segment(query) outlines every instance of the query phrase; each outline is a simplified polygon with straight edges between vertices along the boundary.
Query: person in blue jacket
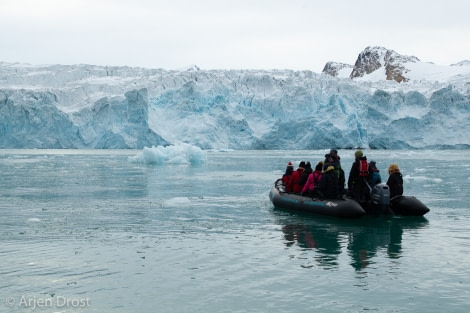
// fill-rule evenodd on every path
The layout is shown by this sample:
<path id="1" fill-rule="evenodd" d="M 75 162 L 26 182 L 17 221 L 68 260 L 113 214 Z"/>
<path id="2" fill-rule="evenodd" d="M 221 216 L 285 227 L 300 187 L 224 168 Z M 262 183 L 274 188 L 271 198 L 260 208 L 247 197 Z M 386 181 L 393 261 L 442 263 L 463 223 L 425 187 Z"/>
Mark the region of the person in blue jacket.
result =
<path id="1" fill-rule="evenodd" d="M 368 180 L 367 178 L 370 187 L 374 187 L 377 183 L 378 184 L 382 182 L 380 173 L 379 169 L 377 169 L 375 160 L 374 162 L 372 159 L 369 164 L 369 171 Z"/>

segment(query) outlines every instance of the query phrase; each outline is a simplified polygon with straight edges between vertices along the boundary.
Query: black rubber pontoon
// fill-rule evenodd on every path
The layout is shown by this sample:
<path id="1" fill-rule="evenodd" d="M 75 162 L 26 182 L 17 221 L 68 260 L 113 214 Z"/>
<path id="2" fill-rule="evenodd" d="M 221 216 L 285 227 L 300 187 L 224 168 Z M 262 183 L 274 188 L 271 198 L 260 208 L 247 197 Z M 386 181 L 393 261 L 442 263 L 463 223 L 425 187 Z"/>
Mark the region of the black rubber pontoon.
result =
<path id="1" fill-rule="evenodd" d="M 369 214 L 392 214 L 406 216 L 422 216 L 430 211 L 430 209 L 415 197 L 411 196 L 397 196 L 393 198 L 390 198 L 390 193 L 389 188 L 386 184 L 382 183 L 374 186 L 371 191 L 371 198 L 365 208 L 366 212 Z"/>
<path id="2" fill-rule="evenodd" d="M 419 200 L 412 196 L 398 196 L 390 199 L 390 207 L 393 214 L 407 216 L 423 216 L 431 210 Z"/>
<path id="3" fill-rule="evenodd" d="M 275 185 L 271 190 L 269 195 L 272 203 L 277 208 L 299 211 L 329 216 L 344 218 L 357 218 L 363 216 L 366 212 L 357 202 L 351 199 L 319 199 L 308 196 L 303 196 L 293 193 L 281 192 Z"/>

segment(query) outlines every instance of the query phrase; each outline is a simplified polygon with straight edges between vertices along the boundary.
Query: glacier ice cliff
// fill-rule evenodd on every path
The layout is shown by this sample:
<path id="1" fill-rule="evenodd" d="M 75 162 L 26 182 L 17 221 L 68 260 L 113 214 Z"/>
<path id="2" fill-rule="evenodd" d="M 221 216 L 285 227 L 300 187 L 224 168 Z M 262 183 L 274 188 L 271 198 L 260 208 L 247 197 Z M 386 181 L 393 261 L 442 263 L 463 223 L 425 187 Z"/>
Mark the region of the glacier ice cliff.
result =
<path id="1" fill-rule="evenodd" d="M 83 65 L 60 65 L 38 66 L 20 64 L 0 63 L 0 148 L 89 148 L 140 149 L 144 147 L 169 145 L 181 142 L 191 144 L 204 149 L 291 149 L 352 148 L 411 149 L 470 148 L 470 65 L 438 67 L 447 74 L 442 76 L 424 74 L 404 82 L 342 78 L 308 71 L 274 70 L 200 70 L 196 68 L 179 71 L 156 69 Z"/>
<path id="2" fill-rule="evenodd" d="M 127 91 L 123 97 L 105 97 L 95 102 L 92 106 L 67 114 L 59 109 L 59 98 L 54 92 L 48 91 L 16 90 L 0 90 L 0 148 L 136 148 L 154 145 L 164 145 L 169 144 L 149 128 L 148 122 L 148 98 L 146 89 Z"/>

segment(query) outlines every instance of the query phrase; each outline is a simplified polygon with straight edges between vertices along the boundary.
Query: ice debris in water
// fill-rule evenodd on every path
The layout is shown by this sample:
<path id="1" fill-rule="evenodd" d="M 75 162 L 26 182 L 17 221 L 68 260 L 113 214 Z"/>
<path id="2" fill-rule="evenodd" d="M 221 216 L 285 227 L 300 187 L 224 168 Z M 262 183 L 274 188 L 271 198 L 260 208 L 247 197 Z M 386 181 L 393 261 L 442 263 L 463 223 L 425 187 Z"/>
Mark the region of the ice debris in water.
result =
<path id="1" fill-rule="evenodd" d="M 128 157 L 130 162 L 139 163 L 163 165 L 164 164 L 201 164 L 207 162 L 207 156 L 205 151 L 198 147 L 185 143 L 179 143 L 179 144 L 167 146 L 160 146 L 144 147 L 142 152 L 141 152 L 135 156 Z"/>
<path id="2" fill-rule="evenodd" d="M 191 203 L 190 199 L 189 199 L 186 197 L 176 197 L 165 201 L 164 204 L 167 206 L 174 206 L 183 205 L 187 205 Z"/>

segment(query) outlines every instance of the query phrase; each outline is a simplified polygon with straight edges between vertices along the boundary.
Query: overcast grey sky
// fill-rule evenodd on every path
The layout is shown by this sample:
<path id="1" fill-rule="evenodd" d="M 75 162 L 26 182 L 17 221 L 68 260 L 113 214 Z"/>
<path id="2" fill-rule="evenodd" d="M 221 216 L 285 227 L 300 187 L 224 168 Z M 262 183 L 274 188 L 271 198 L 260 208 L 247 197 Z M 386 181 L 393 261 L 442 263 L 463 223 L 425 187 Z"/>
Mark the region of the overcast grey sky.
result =
<path id="1" fill-rule="evenodd" d="M 171 69 L 180 68 L 194 64 L 203 69 L 285 69 L 321 71 L 327 60 L 353 64 L 361 51 L 368 46 L 383 46 L 405 55 L 413 55 L 424 61 L 447 65 L 470 58 L 470 0 L 431 1 L 427 0 L 257 0 L 22 0 L 0 0 L 0 61 L 39 64 L 70 64 L 123 65 Z"/>

